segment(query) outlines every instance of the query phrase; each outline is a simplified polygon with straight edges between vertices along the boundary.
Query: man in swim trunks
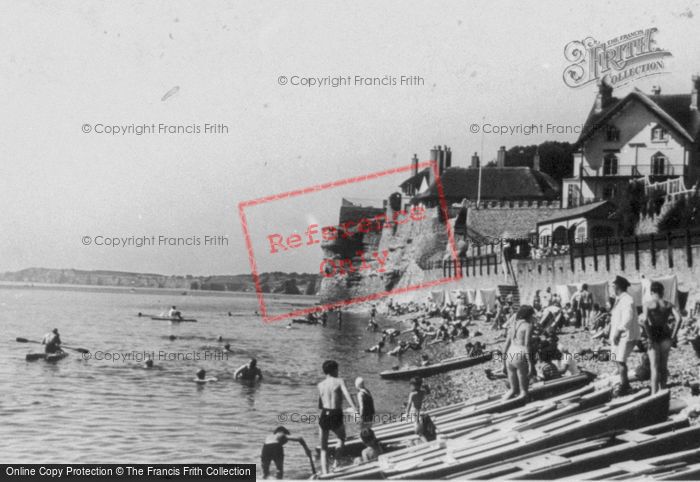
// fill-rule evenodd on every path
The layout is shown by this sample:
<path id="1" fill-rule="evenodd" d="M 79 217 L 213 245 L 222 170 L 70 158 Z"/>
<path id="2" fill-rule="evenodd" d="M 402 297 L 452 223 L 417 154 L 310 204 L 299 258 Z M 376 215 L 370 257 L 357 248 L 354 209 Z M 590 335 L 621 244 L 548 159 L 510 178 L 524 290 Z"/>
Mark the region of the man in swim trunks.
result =
<path id="1" fill-rule="evenodd" d="M 664 299 L 664 286 L 657 281 L 651 283 L 650 289 L 651 299 L 643 305 L 643 325 L 649 341 L 648 352 L 651 375 L 651 392 L 655 393 L 660 390 L 666 388 L 668 373 L 668 358 L 672 344 L 678 329 L 683 320 L 677 307 L 672 303 Z M 675 325 L 672 329 L 669 323 L 671 316 L 675 321 Z"/>
<path id="2" fill-rule="evenodd" d="M 612 348 L 613 359 L 617 365 L 618 373 L 620 377 L 619 393 L 624 394 L 630 388 L 626 361 L 640 337 L 640 327 L 638 323 L 636 307 L 633 298 L 627 291 L 630 284 L 628 280 L 618 275 L 613 282 L 616 298 L 611 315 L 610 343 Z"/>
<path id="3" fill-rule="evenodd" d="M 290 437 L 290 431 L 283 426 L 279 426 L 274 430 L 272 434 L 266 438 L 261 453 L 261 464 L 263 472 L 263 478 L 267 479 L 270 474 L 270 468 L 271 462 L 274 462 L 277 470 L 276 479 L 284 479 L 284 445 L 289 441 L 294 441 L 299 443 L 304 449 L 307 455 L 312 462 L 312 471 L 313 469 L 313 463 L 310 450 L 302 437 Z"/>
<path id="4" fill-rule="evenodd" d="M 340 446 L 339 451 L 343 449 L 346 436 L 343 418 L 342 400 L 345 398 L 354 412 L 357 413 L 357 409 L 348 390 L 344 381 L 338 377 L 338 363 L 333 360 L 328 360 L 323 363 L 322 367 L 323 373 L 327 376 L 324 380 L 318 384 L 319 396 L 319 408 L 321 412 L 319 421 L 321 441 L 321 461 L 322 471 L 324 474 L 328 473 L 328 465 L 327 454 L 329 434 L 332 430 L 340 441 Z"/>
<path id="5" fill-rule="evenodd" d="M 238 379 L 239 377 L 243 380 L 248 381 L 255 381 L 256 377 L 259 377 L 259 380 L 262 380 L 263 376 L 260 369 L 257 366 L 257 361 L 254 357 L 249 363 L 242 366 L 234 373 L 234 379 Z"/>

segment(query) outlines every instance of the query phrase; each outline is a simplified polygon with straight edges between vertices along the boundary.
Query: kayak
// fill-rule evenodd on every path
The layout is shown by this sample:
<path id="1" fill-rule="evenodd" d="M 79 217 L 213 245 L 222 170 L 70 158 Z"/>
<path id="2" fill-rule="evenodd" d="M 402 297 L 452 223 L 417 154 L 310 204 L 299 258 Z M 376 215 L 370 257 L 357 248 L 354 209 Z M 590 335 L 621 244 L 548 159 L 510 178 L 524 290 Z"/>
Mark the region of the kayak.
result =
<path id="1" fill-rule="evenodd" d="M 175 322 L 197 322 L 197 319 L 179 318 L 163 317 L 157 316 L 153 316 L 152 315 L 151 320 L 159 320 Z"/>
<path id="2" fill-rule="evenodd" d="M 489 352 L 476 357 L 467 355 L 448 359 L 426 366 L 409 368 L 400 370 L 388 370 L 380 373 L 380 377 L 384 379 L 394 380 L 403 379 L 409 379 L 416 376 L 427 377 L 435 375 L 453 370 L 465 368 L 477 365 L 491 360 L 493 356 L 493 352 Z"/>
<path id="3" fill-rule="evenodd" d="M 59 361 L 68 356 L 68 353 L 64 352 L 61 352 L 52 354 L 42 353 L 30 353 L 26 355 L 26 361 L 32 361 L 43 360 L 47 362 L 55 362 Z"/>

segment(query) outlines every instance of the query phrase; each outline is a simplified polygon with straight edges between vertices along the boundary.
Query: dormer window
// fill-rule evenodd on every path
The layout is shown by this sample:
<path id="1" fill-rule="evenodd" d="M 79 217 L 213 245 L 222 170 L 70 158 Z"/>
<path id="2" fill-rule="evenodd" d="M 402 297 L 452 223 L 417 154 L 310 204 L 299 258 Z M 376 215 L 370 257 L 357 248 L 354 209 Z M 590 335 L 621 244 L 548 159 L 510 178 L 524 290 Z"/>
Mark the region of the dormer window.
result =
<path id="1" fill-rule="evenodd" d="M 668 141 L 668 131 L 660 125 L 657 125 L 651 129 L 651 142 L 664 142 Z"/>
<path id="2" fill-rule="evenodd" d="M 603 176 L 613 176 L 618 174 L 618 159 L 616 155 L 613 154 L 609 154 L 604 157 L 603 162 Z"/>
<path id="3" fill-rule="evenodd" d="M 612 125 L 610 125 L 606 127 L 606 140 L 609 142 L 617 142 L 619 141 L 620 133 L 619 129 Z"/>

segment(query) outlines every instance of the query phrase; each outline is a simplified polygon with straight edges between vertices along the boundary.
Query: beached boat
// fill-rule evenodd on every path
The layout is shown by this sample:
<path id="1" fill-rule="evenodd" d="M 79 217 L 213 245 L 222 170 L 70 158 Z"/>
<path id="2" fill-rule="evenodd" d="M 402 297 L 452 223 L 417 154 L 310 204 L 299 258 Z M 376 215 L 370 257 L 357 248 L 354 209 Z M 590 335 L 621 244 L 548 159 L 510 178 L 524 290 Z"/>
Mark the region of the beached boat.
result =
<path id="1" fill-rule="evenodd" d="M 609 480 L 649 478 L 667 480 L 696 480 L 700 471 L 698 467 L 700 463 L 700 440 L 696 440 L 692 449 L 680 451 L 650 458 L 629 460 L 612 464 L 611 466 L 598 470 L 585 472 L 577 475 L 576 480 Z M 678 449 L 685 448 L 679 445 Z"/>
<path id="2" fill-rule="evenodd" d="M 482 480 L 495 479 L 524 480 L 530 479 L 543 480 L 552 480 L 567 477 L 580 478 L 581 473 L 604 468 L 621 460 L 642 458 L 671 453 L 677 450 L 694 446 L 700 444 L 700 426 L 689 427 L 689 420 L 687 419 L 671 420 L 632 431 L 614 431 L 604 436 L 571 443 L 546 450 L 538 454 L 528 454 L 526 458 L 508 461 L 502 461 L 489 467 L 453 474 L 449 478 Z"/>
<path id="3" fill-rule="evenodd" d="M 548 407 L 541 407 L 531 413 L 520 414 L 516 419 L 507 419 L 495 425 L 487 426 L 468 431 L 455 438 L 441 439 L 382 455 L 377 462 L 362 465 L 352 470 L 333 474 L 336 478 L 359 478 L 426 479 L 442 478 L 491 465 L 506 460 L 544 451 L 572 441 L 599 436 L 610 432 L 637 428 L 667 420 L 670 397 L 668 390 L 649 396 L 646 389 L 631 396 L 615 399 L 601 406 L 594 405 L 601 400 L 600 392 L 595 392 L 578 400 Z"/>
<path id="4" fill-rule="evenodd" d="M 55 362 L 59 361 L 68 356 L 68 353 L 64 352 L 61 352 L 52 354 L 42 353 L 30 353 L 25 356 L 26 361 L 34 361 L 43 360 L 47 362 Z"/>
<path id="5" fill-rule="evenodd" d="M 197 322 L 197 320 L 196 319 L 186 318 L 174 318 L 168 317 L 154 316 L 150 316 L 151 320 L 158 320 L 174 322 Z"/>
<path id="6" fill-rule="evenodd" d="M 439 432 L 443 422 L 447 423 L 459 419 L 466 421 L 483 415 L 501 413 L 525 406 L 525 400 L 521 399 L 502 400 L 502 394 L 497 395 L 475 398 L 454 404 L 426 411 Z M 595 389 L 588 383 L 596 377 L 591 372 L 583 372 L 578 375 L 565 377 L 553 380 L 533 384 L 530 388 L 529 397 L 531 402 L 535 402 L 550 399 L 554 401 L 581 396 L 587 393 L 592 393 Z M 373 430 L 385 451 L 395 450 L 402 447 L 416 439 L 414 424 L 402 420 L 374 426 Z M 343 454 L 355 457 L 360 455 L 364 445 L 356 434 L 348 439 L 343 450 Z M 339 443 L 336 439 L 329 444 L 329 449 L 333 450 L 338 447 Z"/>
<path id="7" fill-rule="evenodd" d="M 454 370 L 466 368 L 490 361 L 493 356 L 492 351 L 479 356 L 471 356 L 467 355 L 448 359 L 426 366 L 405 368 L 404 369 L 382 371 L 379 376 L 384 379 L 393 380 L 409 379 L 416 376 L 423 377 L 428 377 Z"/>
<path id="8" fill-rule="evenodd" d="M 670 392 L 665 390 L 649 396 L 647 390 L 630 396 L 616 399 L 599 408 L 578 412 L 561 410 L 561 416 L 554 419 L 548 419 L 544 425 L 537 420 L 533 420 L 519 427 L 514 427 L 510 432 L 492 433 L 476 437 L 472 434 L 447 441 L 444 448 L 440 448 L 437 452 L 406 460 L 392 461 L 393 454 L 380 461 L 383 476 L 390 478 L 413 479 L 428 479 L 445 477 L 460 472 L 553 447 L 575 440 L 598 435 L 615 430 L 633 429 L 667 420 L 670 400 Z"/>
<path id="9" fill-rule="evenodd" d="M 316 320 L 310 320 L 303 318 L 294 318 L 296 319 L 292 319 L 292 323 L 299 324 L 315 325 L 320 324 L 320 322 Z"/>

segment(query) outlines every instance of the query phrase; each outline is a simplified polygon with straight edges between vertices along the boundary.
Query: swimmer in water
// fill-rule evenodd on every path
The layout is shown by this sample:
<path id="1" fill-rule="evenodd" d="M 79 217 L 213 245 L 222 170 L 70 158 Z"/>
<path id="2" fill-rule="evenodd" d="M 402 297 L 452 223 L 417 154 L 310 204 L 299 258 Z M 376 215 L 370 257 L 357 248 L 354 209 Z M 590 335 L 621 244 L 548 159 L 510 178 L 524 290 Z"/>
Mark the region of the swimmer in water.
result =
<path id="1" fill-rule="evenodd" d="M 223 341 L 223 337 L 221 336 L 220 335 L 217 339 L 218 342 L 222 342 Z"/>
<path id="2" fill-rule="evenodd" d="M 144 362 L 143 367 L 147 369 L 153 368 L 154 364 L 153 360 L 149 358 Z"/>
<path id="3" fill-rule="evenodd" d="M 209 382 L 215 382 L 219 380 L 215 377 L 211 377 L 207 378 L 206 375 L 206 371 L 203 369 L 201 369 L 196 372 L 196 377 L 194 381 L 201 384 Z"/>
<path id="4" fill-rule="evenodd" d="M 178 338 L 174 335 L 170 335 L 169 338 L 169 340 L 173 341 L 174 340 Z"/>
<path id="5" fill-rule="evenodd" d="M 246 381 L 254 381 L 257 379 L 262 380 L 263 376 L 261 370 L 257 366 L 257 361 L 254 357 L 250 362 L 238 368 L 234 374 L 234 380 L 239 378 Z"/>

